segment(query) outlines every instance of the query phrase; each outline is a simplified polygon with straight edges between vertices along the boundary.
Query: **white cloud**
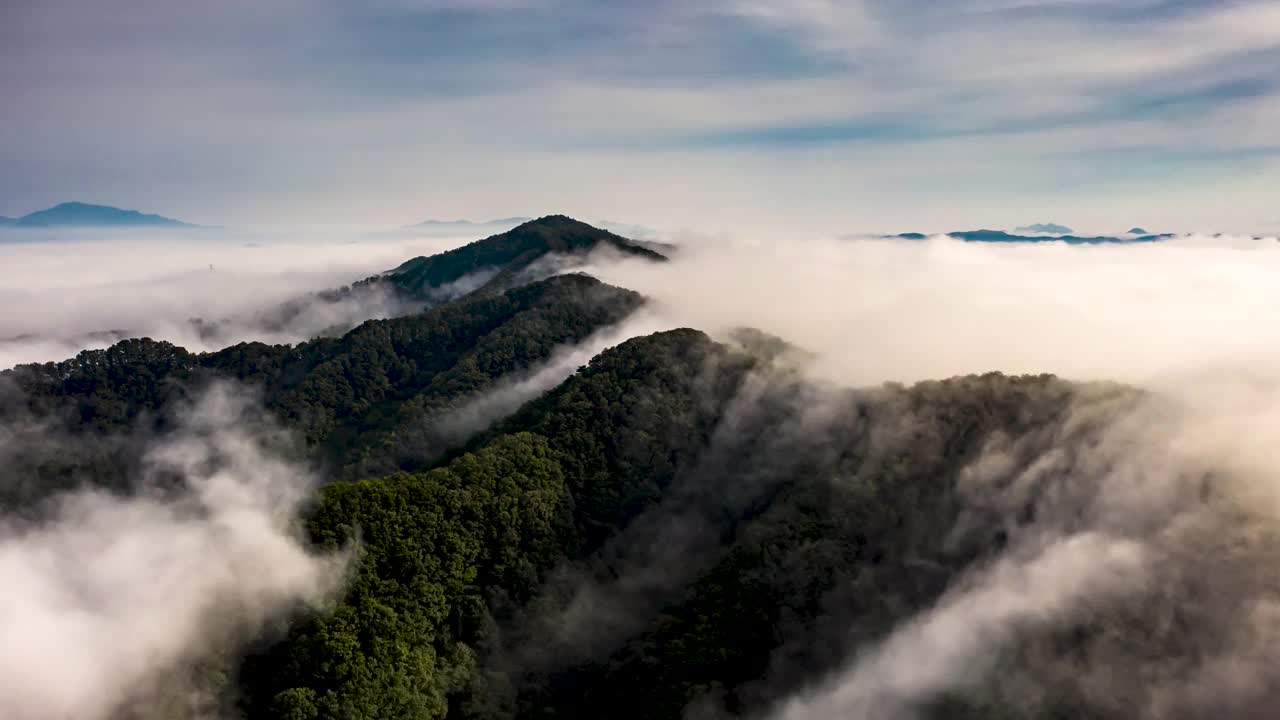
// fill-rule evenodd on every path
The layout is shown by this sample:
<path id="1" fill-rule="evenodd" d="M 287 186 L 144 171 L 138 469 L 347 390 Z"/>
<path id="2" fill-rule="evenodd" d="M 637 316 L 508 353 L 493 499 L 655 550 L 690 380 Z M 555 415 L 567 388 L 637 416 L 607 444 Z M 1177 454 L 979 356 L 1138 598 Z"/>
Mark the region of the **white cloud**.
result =
<path id="1" fill-rule="evenodd" d="M 305 311 L 282 328 L 265 328 L 253 322 L 256 314 L 315 291 L 336 288 L 392 268 L 416 255 L 431 254 L 466 241 L 446 238 L 415 238 L 409 235 L 378 238 L 348 234 L 278 236 L 200 231 L 196 234 L 161 230 L 107 231 L 53 231 L 30 242 L 0 242 L 0 262 L 7 270 L 0 282 L 0 302 L 22 311 L 7 313 L 0 321 L 0 369 L 19 363 L 65 359 L 81 349 L 111 345 L 118 337 L 85 337 L 99 331 L 125 330 L 127 336 L 168 340 L 194 351 L 218 349 L 242 340 L 298 343 L 335 324 L 354 324 L 372 317 L 385 317 L 401 310 L 389 297 L 373 295 L 347 303 L 306 305 Z M 209 321 L 227 320 L 214 337 L 202 337 L 187 321 L 196 317 Z"/>
<path id="2" fill-rule="evenodd" d="M 1280 339 L 1256 329 L 1260 311 L 1280 301 L 1280 288 L 1271 280 L 1280 269 L 1280 243 L 1242 238 L 1188 237 L 1157 245 L 1080 246 L 965 243 L 941 237 L 921 242 L 874 240 L 754 242 L 709 237 L 683 244 L 675 262 L 651 267 L 632 262 L 592 269 L 605 281 L 643 292 L 679 323 L 710 330 L 751 324 L 820 354 L 816 371 L 858 385 L 891 380 L 908 381 L 999 369 L 1008 372 L 1054 372 L 1073 379 L 1110 379 L 1142 383 L 1161 382 L 1225 363 L 1280 354 Z"/>
<path id="3" fill-rule="evenodd" d="M 39 522 L 0 520 L 0 583 L 7 589 L 0 597 L 0 715 L 17 720 L 56 718 L 108 719 L 131 702 L 148 700 L 152 693 L 174 698 L 186 689 L 169 685 L 184 664 L 237 650 L 236 644 L 293 608 L 324 599 L 339 586 L 345 558 L 316 557 L 296 538 L 295 515 L 315 482 L 306 469 L 288 462 L 268 441 L 276 435 L 254 405 L 228 387 L 215 387 L 192 407 L 178 433 L 155 442 L 147 457 L 147 476 L 138 478 L 138 494 L 131 499 L 92 490 L 56 497 L 53 513 Z M 165 490 L 155 478 L 180 477 L 180 490 Z"/>

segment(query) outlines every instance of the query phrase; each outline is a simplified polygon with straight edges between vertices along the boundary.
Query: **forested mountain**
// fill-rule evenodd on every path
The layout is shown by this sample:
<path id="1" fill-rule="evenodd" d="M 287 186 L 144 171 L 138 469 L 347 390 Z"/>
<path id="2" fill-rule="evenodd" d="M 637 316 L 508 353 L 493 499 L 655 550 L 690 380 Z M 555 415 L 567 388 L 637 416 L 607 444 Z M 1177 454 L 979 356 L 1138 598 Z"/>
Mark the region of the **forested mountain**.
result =
<path id="1" fill-rule="evenodd" d="M 251 317 L 192 321 L 202 337 L 215 341 L 225 335 L 225 327 L 281 332 L 300 325 L 314 334 L 336 337 L 368 317 L 366 308 L 375 307 L 392 316 L 411 313 L 475 293 L 498 292 L 580 267 L 589 254 L 601 249 L 658 262 L 667 260 L 658 250 L 563 216 L 549 216 L 525 222 L 509 230 L 436 255 L 414 258 L 393 269 L 343 287 L 326 290 L 268 308 Z"/>
<path id="2" fill-rule="evenodd" d="M 129 339 L 104 350 L 85 351 L 65 362 L 23 366 L 0 373 L 0 421 L 15 427 L 30 427 L 29 442 L 18 444 L 8 480 L 0 489 L 6 503 L 24 505 L 53 491 L 85 483 L 121 489 L 136 468 L 140 438 L 174 427 L 171 410 L 214 379 L 235 380 L 261 392 L 265 405 L 299 434 L 315 457 L 343 477 L 358 467 L 373 474 L 421 466 L 447 449 L 447 440 L 432 438 L 427 419 L 444 417 L 456 405 L 480 394 L 500 378 L 547 361 L 556 347 L 580 342 L 594 332 L 620 321 L 641 304 L 640 296 L 581 275 L 561 275 L 495 295 L 479 295 L 416 315 L 368 322 L 339 338 L 324 338 L 294 346 L 243 343 L 215 353 L 194 354 L 164 341 Z M 59 429 L 55 442 L 43 444 L 51 422 Z M 40 417 L 40 425 L 19 422 Z M 67 434 L 76 440 L 68 449 Z"/>
<path id="3" fill-rule="evenodd" d="M 247 649 L 195 651 L 168 695 L 163 683 L 126 717 L 179 716 L 193 685 L 216 699 L 217 712 L 251 719 L 762 718 L 881 648 L 904 625 L 924 650 L 874 666 L 882 674 L 916 663 L 922 680 L 878 686 L 862 710 L 810 711 L 793 717 L 1104 718 L 1213 716 L 1175 689 L 1202 668 L 1163 662 L 1170 648 L 1211 654 L 1185 627 L 1230 622 L 1226 609 L 1206 599 L 1223 583 L 1264 582 L 1239 574 L 1241 547 L 1280 546 L 1224 503 L 1216 522 L 1191 526 L 1158 516 L 1115 530 L 1117 538 L 1148 537 L 1173 559 L 1208 536 L 1224 550 L 1209 567 L 1174 562 L 1121 600 L 1098 592 L 1082 613 L 1039 624 L 1009 620 L 1006 639 L 953 655 L 997 631 L 988 626 L 952 628 L 960 640 L 933 643 L 920 614 L 961 601 L 999 614 L 1057 574 L 1022 581 L 1008 557 L 1033 561 L 1064 543 L 1097 541 L 1079 528 L 1096 506 L 1112 463 L 1103 439 L 1109 420 L 1141 405 L 1146 396 L 1128 387 L 994 373 L 902 386 L 851 388 L 822 384 L 805 372 L 806 353 L 779 339 L 746 329 L 721 342 L 687 327 L 628 339 L 460 431 L 457 412 L 625 321 L 645 300 L 634 292 L 538 264 L 602 247 L 658 260 L 662 256 L 567 218 L 551 216 L 434 258 L 417 258 L 374 280 L 419 298 L 485 270 L 483 281 L 418 313 L 363 323 L 343 335 L 292 345 L 241 344 L 204 354 L 144 338 L 0 374 L 0 458 L 6 471 L 0 499 L 9 516 L 37 521 L 57 492 L 82 486 L 128 496 L 150 441 L 175 431 L 191 398 L 217 382 L 250 389 L 296 441 L 294 456 L 316 467 L 324 483 L 306 507 L 298 531 L 315 552 L 353 555 L 343 593 L 260 632 Z M 1240 691 L 1238 717 L 1264 717 L 1278 691 L 1263 682 Z M 1012 572 L 1010 598 L 963 595 L 991 572 Z M 1109 679 L 1135 668 L 1150 675 L 1135 687 L 1117 688 Z M 1210 478 L 1187 477 L 1186 493 L 1213 499 Z M 964 682 L 942 683 L 936 663 L 962 666 Z M 1089 552 L 1081 562 L 1110 569 L 1107 552 Z"/>
<path id="4" fill-rule="evenodd" d="M 480 240 L 450 251 L 431 256 L 414 258 L 381 276 L 365 281 L 385 283 L 410 296 L 431 298 L 446 294 L 483 288 L 501 289 L 561 270 L 567 265 L 598 249 L 609 249 L 619 253 L 659 261 L 666 259 L 661 253 L 625 238 L 562 215 L 553 215 L 526 222 L 506 232 Z"/>

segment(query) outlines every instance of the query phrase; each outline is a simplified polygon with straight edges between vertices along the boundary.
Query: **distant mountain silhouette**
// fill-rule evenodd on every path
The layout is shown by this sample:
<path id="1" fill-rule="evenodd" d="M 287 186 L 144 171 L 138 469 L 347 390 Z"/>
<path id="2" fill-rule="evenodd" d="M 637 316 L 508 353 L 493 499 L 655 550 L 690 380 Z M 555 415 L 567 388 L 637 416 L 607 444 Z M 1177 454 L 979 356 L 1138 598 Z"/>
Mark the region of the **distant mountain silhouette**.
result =
<path id="1" fill-rule="evenodd" d="M 528 217 L 509 217 L 477 222 L 469 220 L 439 220 L 431 219 L 411 225 L 403 226 L 400 230 L 413 231 L 418 233 L 436 236 L 462 236 L 476 234 L 498 233 L 508 230 L 533 219 Z"/>
<path id="2" fill-rule="evenodd" d="M 171 218 L 108 206 L 91 204 L 80 202 L 65 202 L 47 209 L 31 213 L 16 219 L 11 224 L 17 227 L 118 226 L 141 227 L 198 227 Z"/>
<path id="3" fill-rule="evenodd" d="M 1027 234 L 1034 233 L 1039 233 L 1061 235 L 1067 235 L 1075 232 L 1070 228 L 1063 225 L 1052 223 L 1039 223 L 1016 228 L 1014 232 Z"/>
<path id="4" fill-rule="evenodd" d="M 1127 231 L 1127 234 L 1134 235 L 1146 235 L 1150 234 L 1148 231 L 1140 227 L 1133 227 Z"/>
<path id="5" fill-rule="evenodd" d="M 0 226 L 7 226 L 15 224 L 17 221 L 17 219 L 3 216 L 0 216 Z"/>
<path id="6" fill-rule="evenodd" d="M 1021 243 L 1052 242 L 1057 241 L 1072 244 L 1094 244 L 1156 242 L 1174 237 L 1172 233 L 1158 234 L 1144 234 L 1133 237 L 1102 236 L 1050 235 L 1020 235 L 998 230 L 981 229 L 966 231 L 956 231 L 944 233 L 951 237 L 968 242 Z M 914 240 L 921 240 L 936 234 L 910 233 L 902 233 L 889 237 Z"/>

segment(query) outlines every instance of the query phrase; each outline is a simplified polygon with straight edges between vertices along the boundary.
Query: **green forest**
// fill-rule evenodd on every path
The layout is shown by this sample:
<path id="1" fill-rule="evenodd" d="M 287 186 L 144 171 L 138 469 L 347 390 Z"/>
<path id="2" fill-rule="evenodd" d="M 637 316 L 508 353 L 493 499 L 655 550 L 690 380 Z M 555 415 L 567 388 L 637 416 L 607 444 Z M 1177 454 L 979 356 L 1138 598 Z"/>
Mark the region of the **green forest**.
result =
<path id="1" fill-rule="evenodd" d="M 994 441 L 1062 434 L 1068 413 L 1084 404 L 1130 404 L 1138 392 L 1119 386 L 1081 386 L 1049 376 L 986 375 L 857 389 L 828 386 L 808 378 L 784 341 L 749 332 L 722 341 L 688 328 L 631 338 L 599 354 L 554 387 L 464 439 L 438 429 L 453 410 L 602 330 L 619 325 L 646 302 L 639 294 L 575 273 L 522 282 L 520 275 L 539 256 L 583 251 L 617 237 L 554 217 L 434 259 L 414 259 L 380 279 L 422 296 L 475 270 L 495 267 L 499 282 L 400 318 L 369 321 L 342 335 L 283 347 L 251 342 L 204 354 L 141 337 L 55 363 L 21 366 L 0 375 L 0 424 L 33 428 L 10 460 L 0 502 L 9 512 L 35 518 L 56 494 L 85 486 L 129 494 L 147 439 L 175 429 L 178 409 L 211 383 L 232 382 L 252 393 L 296 439 L 295 456 L 318 468 L 327 482 L 307 506 L 297 529 L 318 552 L 354 551 L 353 569 L 340 597 L 324 607 L 299 609 L 234 656 L 207 657 L 196 675 L 218 696 L 222 712 L 249 719 L 329 720 L 757 717 L 836 670 L 988 562 L 1038 520 L 1035 491 L 1014 509 L 975 502 L 964 471 Z M 1176 621 L 1101 603 L 1078 621 L 1020 636 L 1011 651 L 1028 678 L 1051 664 L 1037 659 L 1087 653 L 1119 626 L 1131 641 L 1115 664 L 1178 640 Z M 917 712 L 932 718 L 1123 717 L 1123 708 L 1097 706 L 1083 686 L 1061 679 L 1046 693 L 1010 701 L 997 675 L 939 695 Z M 1026 467 L 1038 457 L 1033 441 L 1010 455 L 1011 466 Z M 1070 426 L 1079 447 L 1087 447 L 1097 428 Z"/>

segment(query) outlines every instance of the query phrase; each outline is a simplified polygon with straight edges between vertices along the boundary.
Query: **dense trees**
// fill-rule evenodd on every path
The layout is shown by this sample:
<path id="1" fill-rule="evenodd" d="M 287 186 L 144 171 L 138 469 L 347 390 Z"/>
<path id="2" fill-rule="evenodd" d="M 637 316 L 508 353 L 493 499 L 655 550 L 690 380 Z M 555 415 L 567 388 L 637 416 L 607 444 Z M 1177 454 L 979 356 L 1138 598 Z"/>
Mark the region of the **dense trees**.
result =
<path id="1" fill-rule="evenodd" d="M 543 270 L 554 271 L 556 258 L 571 258 L 602 248 L 653 261 L 665 261 L 664 255 L 608 231 L 599 229 L 562 215 L 551 215 L 527 222 L 509 231 L 441 254 L 411 259 L 384 275 L 369 279 L 364 283 L 385 283 L 413 297 L 435 297 L 442 291 L 448 294 L 449 286 L 471 276 L 480 284 L 499 291 L 534 278 L 529 276 L 538 261 L 554 261 Z"/>
<path id="2" fill-rule="evenodd" d="M 65 362 L 23 366 L 0 373 L 0 420 L 25 441 L 12 444 L 22 457 L 11 464 L 11 481 L 0 487 L 0 499 L 10 506 L 25 506 L 55 491 L 84 483 L 124 490 L 137 463 L 142 438 L 172 428 L 185 400 L 213 379 L 233 379 L 262 394 L 264 404 L 305 440 L 313 457 L 328 464 L 338 477 L 364 477 L 427 465 L 450 446 L 427 435 L 432 420 L 501 379 L 548 360 L 557 347 L 579 343 L 594 332 L 622 320 L 642 302 L 639 296 L 581 275 L 563 275 L 494 295 L 473 296 L 412 316 L 367 322 L 340 338 L 322 338 L 293 347 L 246 343 L 199 356 L 164 342 L 143 339 L 123 341 L 105 350 L 86 351 Z"/>
<path id="3" fill-rule="evenodd" d="M 351 563 L 345 591 L 322 608 L 305 608 L 259 639 L 246 656 L 209 669 L 246 718 L 335 719 L 445 718 L 659 718 L 752 716 L 874 643 L 1005 547 L 1036 512 L 1032 501 L 999 512 L 975 500 L 963 472 L 992 443 L 1007 438 L 1055 436 L 1080 403 L 1131 399 L 1124 387 L 1080 387 L 1049 377 L 978 376 L 857 390 L 816 385 L 799 370 L 806 356 L 777 339 L 743 330 L 727 345 L 689 328 L 634 338 L 597 356 L 559 385 L 463 442 L 440 429 L 453 410 L 632 313 L 641 297 L 575 274 L 519 285 L 516 279 L 546 253 L 580 253 L 606 241 L 624 252 L 643 252 L 566 218 L 550 217 L 444 256 L 410 261 L 387 278 L 417 293 L 442 286 L 483 268 L 499 267 L 486 289 L 415 315 L 365 323 L 344 335 L 286 347 L 247 343 L 202 355 L 146 338 L 0 374 L 0 456 L 8 470 L 0 502 L 26 510 L 51 492 L 84 482 L 126 493 L 148 439 L 177 427 L 185 402 L 212 380 L 233 380 L 259 393 L 266 407 L 300 438 L 300 455 L 323 465 L 329 480 L 306 510 L 299 530 L 318 551 L 347 555 Z M 1119 606 L 1046 634 L 1021 638 L 1012 652 L 1029 666 L 1048 652 L 1079 652 L 1081 635 L 1106 636 L 1114 616 L 1163 643 L 1174 642 L 1158 628 L 1144 626 L 1140 607 Z M 1025 717 L 990 687 L 945 697 L 922 711 L 936 717 Z M 1038 700 L 1037 712 L 1088 717 L 1083 701 L 1067 692 Z M 1014 466 L 1035 460 L 1036 445 L 1004 458 Z"/>
<path id="4" fill-rule="evenodd" d="M 330 614 L 303 625 L 244 670 L 245 687 L 270 680 L 248 709 L 296 712 L 298 717 L 680 717 L 691 703 L 710 704 L 726 714 L 747 713 L 798 687 L 806 678 L 837 665 L 852 645 L 880 638 L 905 615 L 928 606 L 964 568 L 1001 546 L 995 526 L 942 541 L 963 507 L 955 488 L 958 473 L 992 434 L 1052 424 L 1068 407 L 1074 388 L 1053 378 L 992 375 L 863 392 L 813 388 L 782 365 L 720 345 L 695 331 L 681 330 L 635 339 L 599 356 L 573 378 L 471 444 L 473 450 L 435 471 L 329 488 L 308 527 L 321 545 L 339 548 L 352 537 L 364 538 L 358 579 L 344 602 Z M 322 659 L 342 656 L 373 664 L 332 677 L 314 674 Z"/>
<path id="5" fill-rule="evenodd" d="M 333 551 L 353 547 L 356 568 L 345 597 L 336 607 L 296 625 L 284 642 L 249 660 L 243 673 L 247 711 L 264 717 L 431 718 L 444 716 L 448 695 L 462 687 L 475 670 L 475 654 L 461 641 L 475 637 L 485 602 L 480 589 L 494 585 L 530 587 L 555 557 L 568 521 L 563 475 L 544 439 L 528 434 L 508 435 L 481 451 L 461 457 L 446 466 L 419 475 L 399 474 L 379 480 L 328 485 L 308 522 L 309 533 L 318 545 Z"/>

